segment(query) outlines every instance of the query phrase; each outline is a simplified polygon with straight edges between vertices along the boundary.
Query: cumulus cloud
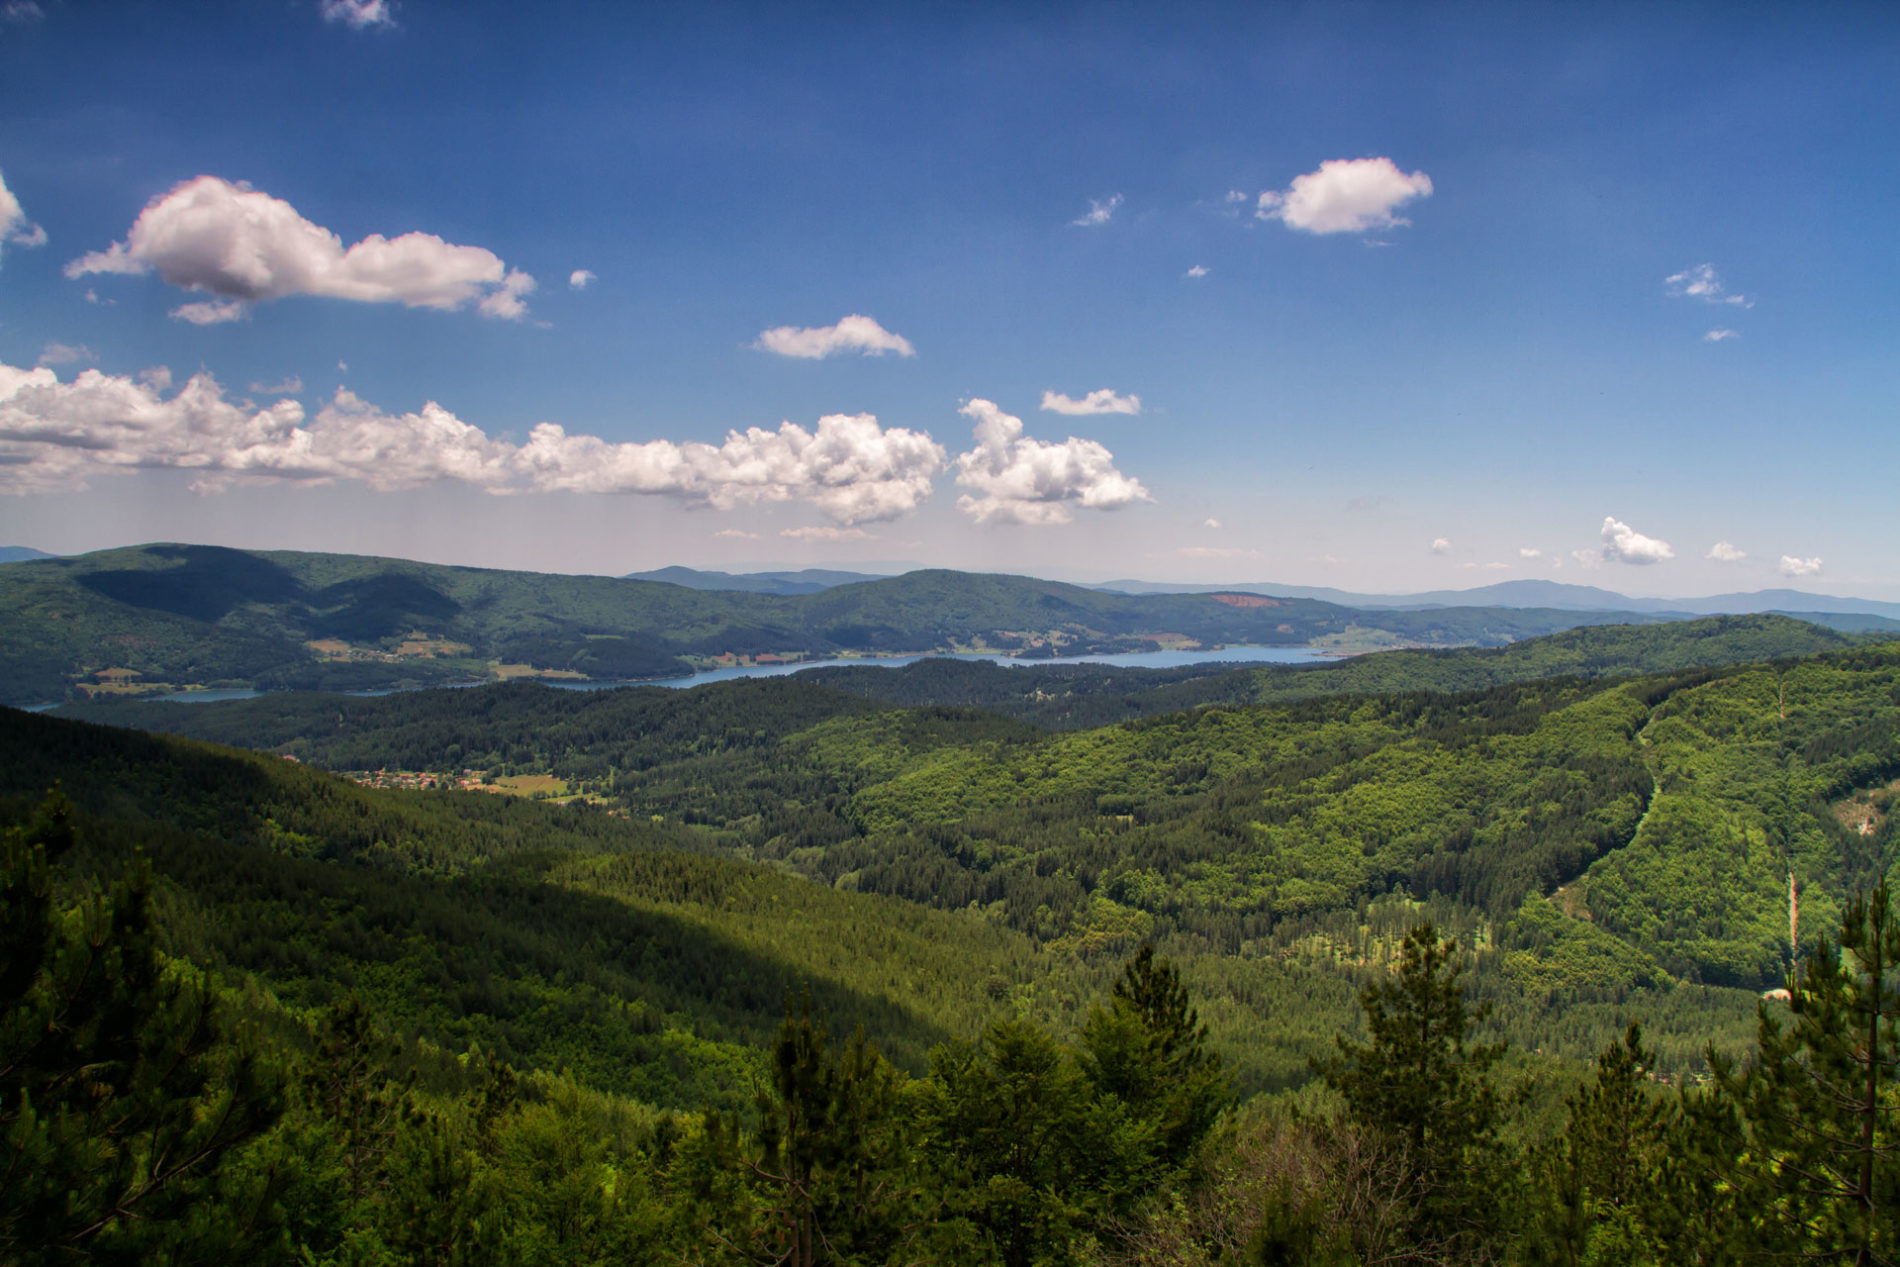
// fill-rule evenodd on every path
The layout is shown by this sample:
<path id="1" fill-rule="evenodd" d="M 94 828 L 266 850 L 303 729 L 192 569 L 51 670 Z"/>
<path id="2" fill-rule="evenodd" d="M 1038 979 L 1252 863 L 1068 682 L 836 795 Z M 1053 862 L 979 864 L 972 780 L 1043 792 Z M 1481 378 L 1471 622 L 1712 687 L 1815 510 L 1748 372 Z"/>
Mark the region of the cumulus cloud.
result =
<path id="1" fill-rule="evenodd" d="M 1203 521 L 1203 527 L 1213 530 L 1218 530 L 1222 528 L 1222 523 L 1218 518 L 1210 517 Z"/>
<path id="2" fill-rule="evenodd" d="M 1603 562 L 1619 562 L 1640 566 L 1648 566 L 1673 558 L 1675 552 L 1667 542 L 1646 536 L 1613 517 L 1606 517 L 1601 533 L 1602 543 L 1600 554 Z"/>
<path id="3" fill-rule="evenodd" d="M 871 317 L 852 313 L 831 326 L 806 328 L 783 326 L 763 331 L 753 346 L 758 349 L 794 358 L 819 359 L 842 353 L 852 352 L 876 356 L 892 351 L 903 357 L 915 356 L 915 348 L 902 336 L 885 329 Z"/>
<path id="4" fill-rule="evenodd" d="M 1076 227 L 1092 227 L 1107 224 L 1124 200 L 1120 193 L 1116 193 L 1103 200 L 1090 199 L 1090 210 L 1069 223 Z"/>
<path id="5" fill-rule="evenodd" d="M 1090 392 L 1080 399 L 1045 389 L 1040 406 L 1042 410 L 1070 416 L 1080 416 L 1106 414 L 1138 415 L 1141 409 L 1140 397 L 1133 394 L 1119 396 L 1110 389 L 1102 388 Z"/>
<path id="6" fill-rule="evenodd" d="M 861 528 L 819 525 L 812 525 L 782 529 L 779 534 L 782 537 L 803 540 L 813 540 L 834 541 L 858 539 L 871 539 L 874 535 Z"/>
<path id="7" fill-rule="evenodd" d="M 1541 560 L 1546 557 L 1545 552 L 1537 548 L 1523 547 L 1518 550 L 1519 557 L 1529 561 Z"/>
<path id="8" fill-rule="evenodd" d="M 736 528 L 726 528 L 716 531 L 713 536 L 723 538 L 754 540 L 761 539 L 761 534 Z"/>
<path id="9" fill-rule="evenodd" d="M 1703 342 L 1721 342 L 1739 337 L 1738 332 L 1732 329 L 1724 328 L 1718 328 L 1710 330 L 1703 335 Z"/>
<path id="10" fill-rule="evenodd" d="M 1286 191 L 1261 193 L 1255 213 L 1260 219 L 1276 219 L 1293 229 L 1316 234 L 1368 231 L 1406 225 L 1411 222 L 1394 214 L 1396 209 L 1413 200 L 1433 194 L 1432 180 L 1423 171 L 1404 173 L 1387 157 L 1329 160 L 1322 163 L 1319 170 L 1296 177 Z"/>
<path id="11" fill-rule="evenodd" d="M 569 276 L 569 286 L 575 290 L 584 289 L 590 284 L 597 279 L 597 275 L 589 269 L 576 269 Z"/>
<path id="12" fill-rule="evenodd" d="M 960 496 L 957 507 L 980 523 L 1059 524 L 1071 521 L 1074 507 L 1108 510 L 1153 498 L 1140 483 L 1116 470 L 1111 452 L 1098 442 L 1071 437 L 1059 444 L 1025 438 L 1021 421 L 985 399 L 971 399 L 960 412 L 974 420 L 973 433 L 977 447 L 957 457 L 957 484 L 980 493 Z"/>
<path id="13" fill-rule="evenodd" d="M 391 239 L 374 233 L 346 249 L 337 235 L 301 216 L 289 203 L 239 183 L 200 175 L 147 204 L 123 241 L 69 262 L 64 272 L 74 278 L 91 274 L 157 274 L 171 285 L 216 296 L 212 302 L 184 306 L 172 315 L 202 324 L 235 319 L 249 305 L 298 294 L 453 311 L 475 303 L 485 315 L 516 319 L 527 310 L 520 297 L 534 289 L 533 279 L 484 248 L 451 244 L 432 234 L 412 232 Z"/>
<path id="14" fill-rule="evenodd" d="M 1442 537 L 1433 539 L 1430 548 L 1432 553 L 1442 555 L 1450 553 L 1453 547 L 1449 539 Z"/>
<path id="15" fill-rule="evenodd" d="M 729 433 L 724 445 L 664 441 L 612 443 L 587 435 L 569 435 L 556 423 L 539 423 L 518 455 L 518 464 L 536 490 L 610 493 L 625 492 L 666 494 L 722 509 L 745 503 L 801 500 L 843 526 L 888 519 L 915 509 L 929 494 L 934 477 L 945 466 L 946 451 L 926 433 L 881 426 L 873 415 L 823 416 L 812 432 L 787 420 L 775 432 L 756 427 Z"/>
<path id="16" fill-rule="evenodd" d="M 46 366 L 28 370 L 0 365 L 0 492 L 23 493 L 81 489 L 96 475 L 139 469 L 182 469 L 197 472 L 199 489 L 210 492 L 237 480 L 359 481 L 375 489 L 399 489 L 436 481 L 454 481 L 500 493 L 525 490 L 657 494 L 721 508 L 744 503 L 793 500 L 806 502 L 841 526 L 886 519 L 913 509 L 929 495 L 934 476 L 946 466 L 947 452 L 926 433 L 883 427 L 870 415 L 822 417 L 812 432 L 787 421 L 776 430 L 733 431 L 720 446 L 696 442 L 613 443 L 542 422 L 523 446 L 492 437 L 431 401 L 416 412 L 391 414 L 343 388 L 310 419 L 296 399 L 281 399 L 264 410 L 230 401 L 212 375 L 201 372 L 170 396 L 170 373 L 151 370 L 135 379 L 87 370 L 64 383 Z"/>
<path id="17" fill-rule="evenodd" d="M 86 345 L 71 345 L 56 341 L 49 341 L 44 345 L 38 361 L 39 366 L 60 365 L 95 361 L 98 353 Z"/>
<path id="18" fill-rule="evenodd" d="M 3 175 L 0 175 L 0 243 L 10 243 L 28 248 L 43 246 L 48 239 L 44 229 L 29 220 L 17 198 L 6 186 Z"/>
<path id="19" fill-rule="evenodd" d="M 304 384 L 299 376 L 291 375 L 276 383 L 267 384 L 260 382 L 250 383 L 250 390 L 261 395 L 293 395 L 303 392 Z"/>
<path id="20" fill-rule="evenodd" d="M 1723 563 L 1733 563 L 1743 561 L 1748 557 L 1746 552 L 1725 540 L 1713 544 L 1706 557 L 1711 560 Z"/>
<path id="21" fill-rule="evenodd" d="M 1819 573 L 1823 567 L 1823 560 L 1818 557 L 1804 558 L 1784 555 L 1780 558 L 1779 569 L 1782 575 L 1792 578 L 1810 577 Z"/>
<path id="22" fill-rule="evenodd" d="M 374 26 L 395 26 L 390 0 L 321 0 L 320 11 L 324 22 L 341 23 L 358 30 Z"/>
<path id="23" fill-rule="evenodd" d="M 1667 292 L 1672 296 L 1698 299 L 1710 303 L 1718 303 L 1748 308 L 1753 308 L 1753 301 L 1742 295 L 1729 291 L 1712 264 L 1702 263 L 1666 277 L 1664 282 Z"/>
<path id="24" fill-rule="evenodd" d="M 1211 272 L 1208 268 L 1202 265 L 1197 264 L 1189 268 L 1183 276 L 1197 279 L 1206 277 Z"/>

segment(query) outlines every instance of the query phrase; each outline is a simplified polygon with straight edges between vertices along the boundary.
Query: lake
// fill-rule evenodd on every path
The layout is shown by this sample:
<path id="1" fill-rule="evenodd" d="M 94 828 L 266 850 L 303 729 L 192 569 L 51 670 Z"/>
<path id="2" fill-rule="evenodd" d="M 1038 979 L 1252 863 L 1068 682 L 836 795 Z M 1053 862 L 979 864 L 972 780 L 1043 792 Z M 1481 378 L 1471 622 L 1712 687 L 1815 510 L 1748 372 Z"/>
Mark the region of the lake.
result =
<path id="1" fill-rule="evenodd" d="M 1215 650 L 1181 650 L 1027 659 L 994 654 L 962 654 L 933 657 L 985 661 L 1017 667 L 1086 663 L 1145 668 L 1163 668 L 1212 663 L 1252 663 L 1295 664 L 1337 659 L 1339 653 L 1312 647 L 1233 646 Z M 600 690 L 635 685 L 687 688 L 743 678 L 784 676 L 815 668 L 867 666 L 897 668 L 934 656 L 914 655 L 885 657 L 854 657 L 773 665 L 720 668 L 680 678 L 636 681 L 545 682 L 548 686 L 570 690 Z M 245 689 L 210 689 L 150 697 L 179 703 L 207 703 L 257 697 L 261 692 Z M 394 693 L 387 690 L 348 693 L 368 697 Z M 482 683 L 466 683 L 459 686 L 486 685 Z"/>

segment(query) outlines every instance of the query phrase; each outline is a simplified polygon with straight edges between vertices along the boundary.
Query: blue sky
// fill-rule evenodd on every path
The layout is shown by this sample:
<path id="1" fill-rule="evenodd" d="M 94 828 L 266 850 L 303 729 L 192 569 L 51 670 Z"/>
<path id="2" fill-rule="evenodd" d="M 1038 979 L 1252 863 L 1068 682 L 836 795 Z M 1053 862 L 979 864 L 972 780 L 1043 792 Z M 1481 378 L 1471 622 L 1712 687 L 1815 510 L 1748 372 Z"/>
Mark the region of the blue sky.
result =
<path id="1" fill-rule="evenodd" d="M 614 6 L 317 0 L 185 5 L 2 0 L 0 31 L 0 541 L 66 552 L 154 539 L 349 551 L 550 570 L 915 563 L 1085 578 L 1274 581 L 1396 591 L 1539 577 L 1677 595 L 1778 586 L 1899 598 L 1900 253 L 1892 245 L 1900 187 L 1900 10 L 1891 5 Z"/>

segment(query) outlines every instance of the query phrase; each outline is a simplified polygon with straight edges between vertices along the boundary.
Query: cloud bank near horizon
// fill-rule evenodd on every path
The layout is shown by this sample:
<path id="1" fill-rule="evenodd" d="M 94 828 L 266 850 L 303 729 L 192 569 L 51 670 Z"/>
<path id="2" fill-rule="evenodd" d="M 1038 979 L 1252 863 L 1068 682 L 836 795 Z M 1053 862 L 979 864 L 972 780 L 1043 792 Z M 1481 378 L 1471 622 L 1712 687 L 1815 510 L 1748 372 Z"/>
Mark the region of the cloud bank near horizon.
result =
<path id="1" fill-rule="evenodd" d="M 83 490 L 96 476 L 165 468 L 195 473 L 194 490 L 213 493 L 238 481 L 323 483 L 350 480 L 384 492 L 451 480 L 494 492 L 642 493 L 718 508 L 761 502 L 801 501 L 843 526 L 897 517 L 923 503 L 948 454 L 928 433 L 881 426 L 872 415 L 828 415 L 810 429 L 788 421 L 773 429 L 732 430 L 721 445 L 663 440 L 618 444 L 541 422 L 523 445 L 490 436 L 431 400 L 414 412 L 390 413 L 342 388 L 311 417 L 302 402 L 286 397 L 264 407 L 231 400 L 211 373 L 198 373 L 172 393 L 170 372 L 156 369 L 136 378 L 86 370 L 65 383 L 48 367 L 25 369 L 0 364 L 0 493 L 27 494 Z"/>

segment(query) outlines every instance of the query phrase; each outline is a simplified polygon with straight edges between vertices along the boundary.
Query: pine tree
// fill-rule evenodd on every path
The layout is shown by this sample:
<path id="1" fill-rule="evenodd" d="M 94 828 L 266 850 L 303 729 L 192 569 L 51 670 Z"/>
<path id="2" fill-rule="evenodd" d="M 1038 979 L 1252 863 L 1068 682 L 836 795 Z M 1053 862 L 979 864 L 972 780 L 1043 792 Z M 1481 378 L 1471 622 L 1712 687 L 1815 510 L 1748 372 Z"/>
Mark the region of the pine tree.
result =
<path id="1" fill-rule="evenodd" d="M 277 1091 L 252 1057 L 223 1043 L 210 991 L 202 978 L 162 959 L 152 924 L 149 868 L 135 856 L 119 881 L 105 887 L 63 876 L 59 863 L 79 845 L 78 815 L 70 799 L 55 789 L 26 826 L 7 831 L 0 866 L 0 1194 L 0 1262 L 158 1260 L 192 1206 L 216 1198 L 219 1167 L 234 1148 L 266 1129 L 281 1110 Z M 62 885 L 77 891 L 75 899 L 60 901 Z"/>
<path id="2" fill-rule="evenodd" d="M 1452 1256 L 1482 1243 L 1494 1225 L 1498 1106 L 1490 1071 L 1503 1052 L 1502 1045 L 1467 1045 L 1468 1030 L 1483 1015 L 1468 1008 L 1455 943 L 1443 942 L 1430 922 L 1413 928 L 1403 942 L 1397 977 L 1365 987 L 1360 998 L 1368 1037 L 1364 1044 L 1338 1037 L 1338 1055 L 1316 1068 L 1343 1098 L 1351 1121 L 1396 1151 L 1413 1199 L 1413 1236 L 1421 1247 Z"/>
<path id="3" fill-rule="evenodd" d="M 1169 1167 L 1182 1165 L 1210 1129 L 1230 1097 L 1221 1058 L 1208 1047 L 1206 1026 L 1200 1023 L 1178 972 L 1167 960 L 1156 962 L 1152 946 L 1144 944 L 1113 986 L 1108 1006 L 1093 1008 L 1081 1034 L 1085 1069 L 1098 1091 L 1115 1095 L 1138 1117 L 1154 1123 L 1159 1161 Z"/>
<path id="4" fill-rule="evenodd" d="M 770 1260 L 796 1267 L 843 1260 L 855 1254 L 880 1262 L 901 1229 L 902 1213 L 912 1195 L 900 1170 L 907 1147 L 898 1110 L 899 1076 L 859 1028 L 840 1051 L 833 1052 L 823 1016 L 815 1015 L 807 993 L 797 1014 L 789 1006 L 770 1053 L 773 1084 L 757 1091 L 759 1160 L 751 1168 L 768 1189 Z"/>
<path id="5" fill-rule="evenodd" d="M 1721 1092 L 1739 1108 L 1750 1146 L 1743 1178 L 1754 1182 L 1769 1241 L 1779 1253 L 1864 1266 L 1900 1261 L 1900 1168 L 1897 1164 L 1895 1075 L 1900 1066 L 1900 979 L 1900 928 L 1885 884 L 1851 901 L 1843 915 L 1839 949 L 1818 941 L 1791 987 L 1792 1026 L 1781 1025 L 1763 1005 L 1758 1024 L 1758 1055 L 1743 1073 L 1717 1063 Z"/>
<path id="6" fill-rule="evenodd" d="M 1640 1025 L 1631 1023 L 1623 1039 L 1600 1053 L 1594 1080 L 1568 1098 L 1569 1120 L 1564 1133 L 1542 1153 L 1531 1195 L 1543 1202 L 1528 1236 L 1532 1262 L 1562 1263 L 1569 1267 L 1614 1260 L 1632 1266 L 1664 1262 L 1657 1238 L 1658 1202 L 1676 1125 L 1669 1103 L 1646 1086 L 1655 1055 L 1643 1046 Z"/>

